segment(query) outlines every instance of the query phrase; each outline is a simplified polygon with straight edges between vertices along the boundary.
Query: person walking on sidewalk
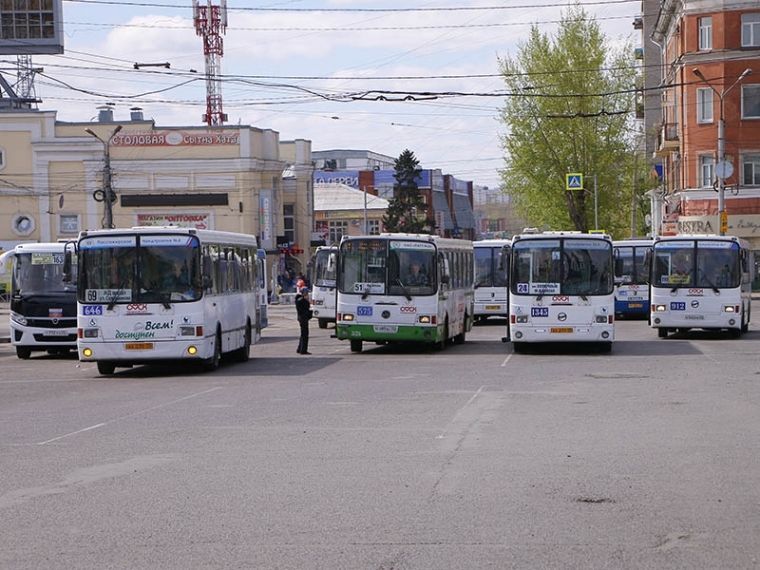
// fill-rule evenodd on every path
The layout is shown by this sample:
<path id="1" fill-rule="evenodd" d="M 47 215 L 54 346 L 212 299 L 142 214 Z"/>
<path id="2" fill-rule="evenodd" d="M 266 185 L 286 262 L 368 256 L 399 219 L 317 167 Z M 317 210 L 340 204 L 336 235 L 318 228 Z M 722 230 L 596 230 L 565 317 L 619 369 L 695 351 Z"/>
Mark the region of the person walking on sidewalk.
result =
<path id="1" fill-rule="evenodd" d="M 311 355 L 308 351 L 309 331 L 309 321 L 312 317 L 312 312 L 310 308 L 309 293 L 309 289 L 303 286 L 296 296 L 295 304 L 297 312 L 297 316 L 300 328 L 300 338 L 297 353 L 303 355 Z"/>

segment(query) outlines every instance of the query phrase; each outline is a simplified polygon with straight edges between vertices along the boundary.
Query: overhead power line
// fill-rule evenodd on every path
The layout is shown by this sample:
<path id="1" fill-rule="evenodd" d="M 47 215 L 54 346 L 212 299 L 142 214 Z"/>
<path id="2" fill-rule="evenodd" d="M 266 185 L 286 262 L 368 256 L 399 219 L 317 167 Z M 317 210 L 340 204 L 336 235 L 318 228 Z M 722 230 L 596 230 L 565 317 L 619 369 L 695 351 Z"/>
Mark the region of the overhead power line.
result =
<path id="1" fill-rule="evenodd" d="M 544 3 L 542 4 L 527 4 L 503 6 L 468 6 L 434 7 L 384 8 L 297 8 L 275 7 L 227 7 L 227 11 L 237 11 L 271 13 L 389 13 L 472 12 L 499 11 L 519 9 L 562 8 L 567 7 L 567 3 Z M 188 4 L 166 4 L 154 2 L 137 2 L 121 0 L 64 0 L 68 3 L 75 3 L 165 8 L 188 9 Z M 589 2 L 577 3 L 579 7 L 599 5 L 638 4 L 641 0 L 594 0 Z"/>

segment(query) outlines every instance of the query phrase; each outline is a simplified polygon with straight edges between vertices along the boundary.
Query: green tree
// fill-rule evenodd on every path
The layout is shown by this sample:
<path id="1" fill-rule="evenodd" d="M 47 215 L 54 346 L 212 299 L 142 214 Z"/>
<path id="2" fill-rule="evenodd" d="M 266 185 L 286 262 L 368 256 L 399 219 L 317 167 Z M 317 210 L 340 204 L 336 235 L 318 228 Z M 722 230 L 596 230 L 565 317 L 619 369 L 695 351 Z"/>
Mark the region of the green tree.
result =
<path id="1" fill-rule="evenodd" d="M 646 161 L 634 161 L 637 139 L 635 125 L 635 70 L 630 62 L 631 47 L 626 46 L 616 53 L 608 47 L 596 21 L 576 5 L 563 14 L 556 36 L 551 37 L 533 26 L 528 39 L 520 45 L 516 58 L 499 58 L 499 65 L 510 94 L 500 117 L 507 133 L 501 139 L 506 155 L 502 179 L 518 211 L 530 224 L 553 229 L 574 229 L 585 232 L 594 227 L 593 176 L 597 179 L 599 228 L 622 237 L 631 233 L 631 207 L 641 203 L 638 195 L 647 190 L 636 182 Z M 566 191 L 565 176 L 569 171 L 585 174 L 585 191 Z"/>
<path id="2" fill-rule="evenodd" d="M 416 182 L 420 174 L 419 162 L 409 149 L 403 151 L 395 161 L 394 166 L 395 173 L 394 196 L 391 200 L 383 218 L 383 223 L 387 232 L 431 233 L 426 218 L 426 207 Z"/>

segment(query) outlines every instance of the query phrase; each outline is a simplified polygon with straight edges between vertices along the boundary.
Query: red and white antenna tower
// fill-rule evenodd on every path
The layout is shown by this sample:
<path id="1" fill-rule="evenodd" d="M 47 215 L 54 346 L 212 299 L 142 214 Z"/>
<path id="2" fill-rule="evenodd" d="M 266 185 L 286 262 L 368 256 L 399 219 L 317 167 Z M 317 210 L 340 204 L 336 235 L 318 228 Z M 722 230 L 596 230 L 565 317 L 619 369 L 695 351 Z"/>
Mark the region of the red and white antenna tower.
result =
<path id="1" fill-rule="evenodd" d="M 221 59 L 223 55 L 223 43 L 222 34 L 226 32 L 227 20 L 226 0 L 221 0 L 221 5 L 212 5 L 211 0 L 204 6 L 199 5 L 198 0 L 193 0 L 193 12 L 195 28 L 197 35 L 202 37 L 204 50 L 207 99 L 206 112 L 201 119 L 210 126 L 220 126 L 227 120 L 227 115 L 223 112 L 221 86 Z"/>

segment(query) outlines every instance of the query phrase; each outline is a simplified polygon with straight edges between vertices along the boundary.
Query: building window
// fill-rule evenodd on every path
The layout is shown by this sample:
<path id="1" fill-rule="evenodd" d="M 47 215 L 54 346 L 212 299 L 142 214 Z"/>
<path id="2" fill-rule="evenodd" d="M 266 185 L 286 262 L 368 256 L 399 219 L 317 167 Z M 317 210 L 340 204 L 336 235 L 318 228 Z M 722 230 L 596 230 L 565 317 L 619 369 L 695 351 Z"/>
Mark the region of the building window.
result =
<path id="1" fill-rule="evenodd" d="M 703 188 L 708 188 L 713 186 L 714 176 L 714 157 L 711 155 L 703 155 L 699 157 L 699 186 Z"/>
<path id="2" fill-rule="evenodd" d="M 59 233 L 79 233 L 79 216 L 76 214 L 59 214 Z"/>
<path id="3" fill-rule="evenodd" d="M 368 235 L 380 235 L 380 220 L 367 220 L 367 229 Z"/>
<path id="4" fill-rule="evenodd" d="M 703 17 L 698 19 L 698 49 L 701 51 L 712 50 L 712 17 Z"/>
<path id="5" fill-rule="evenodd" d="M 755 84 L 751 85 L 742 85 L 742 118 L 760 118 L 760 84 Z"/>
<path id="6" fill-rule="evenodd" d="M 760 46 L 760 13 L 747 13 L 741 15 L 742 29 L 742 47 L 755 47 Z"/>
<path id="7" fill-rule="evenodd" d="M 283 204 L 283 213 L 284 235 L 287 241 L 292 244 L 295 243 L 295 204 Z"/>
<path id="8" fill-rule="evenodd" d="M 340 241 L 343 235 L 347 235 L 348 221 L 329 221 L 329 244 L 338 244 Z"/>
<path id="9" fill-rule="evenodd" d="M 711 88 L 697 88 L 696 92 L 697 98 L 697 123 L 709 123 L 713 121 L 713 93 Z"/>
<path id="10" fill-rule="evenodd" d="M 742 185 L 747 186 L 760 186 L 760 154 L 753 154 L 751 155 L 744 155 L 742 158 Z"/>

